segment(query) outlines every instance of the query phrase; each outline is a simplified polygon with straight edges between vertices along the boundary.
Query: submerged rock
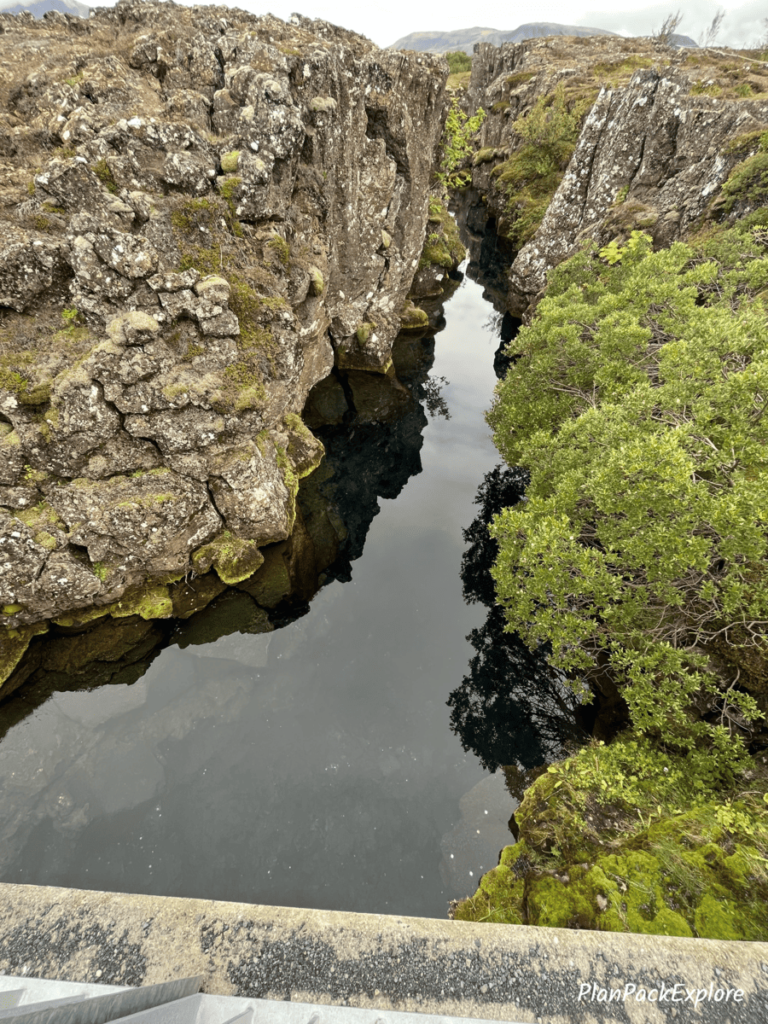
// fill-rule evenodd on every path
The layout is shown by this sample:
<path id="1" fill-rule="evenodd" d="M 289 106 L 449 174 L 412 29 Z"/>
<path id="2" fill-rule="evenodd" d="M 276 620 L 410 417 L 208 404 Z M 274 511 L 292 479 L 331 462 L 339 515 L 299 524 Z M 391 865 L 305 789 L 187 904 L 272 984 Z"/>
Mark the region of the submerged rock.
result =
<path id="1" fill-rule="evenodd" d="M 25 645 L 26 626 L 96 607 L 113 610 L 125 595 L 211 568 L 229 585 L 250 576 L 263 558 L 259 549 L 285 541 L 295 527 L 297 483 L 318 464 L 324 450 L 298 419 L 309 393 L 335 366 L 386 375 L 403 307 L 421 256 L 427 221 L 430 178 L 441 130 L 446 66 L 439 58 L 381 50 L 359 35 L 294 15 L 289 23 L 240 11 L 124 0 L 84 21 L 0 16 L 4 35 L 0 82 L 8 106 L 0 111 L 0 425 L 0 543 L 9 554 L 0 562 L 0 626 L 10 627 L 8 649 Z M 330 386 L 322 402 L 321 422 L 341 422 L 347 401 Z M 192 614 L 196 602 L 190 597 L 173 614 Z"/>

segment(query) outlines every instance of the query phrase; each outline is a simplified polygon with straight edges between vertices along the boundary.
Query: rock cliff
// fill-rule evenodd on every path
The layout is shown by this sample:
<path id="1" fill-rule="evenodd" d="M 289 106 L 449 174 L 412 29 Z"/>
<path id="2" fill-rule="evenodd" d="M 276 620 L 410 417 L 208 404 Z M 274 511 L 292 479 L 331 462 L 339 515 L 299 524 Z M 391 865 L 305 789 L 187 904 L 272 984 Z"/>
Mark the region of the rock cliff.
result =
<path id="1" fill-rule="evenodd" d="M 240 582 L 263 564 L 263 547 L 284 541 L 295 527 L 297 482 L 317 465 L 324 449 L 299 418 L 310 391 L 336 367 L 353 373 L 391 373 L 391 348 L 403 315 L 413 314 L 406 298 L 421 256 L 428 215 L 429 183 L 441 131 L 446 67 L 438 57 L 383 51 L 353 33 L 295 15 L 289 23 L 236 10 L 125 0 L 84 20 L 53 13 L 39 21 L 0 15 L 0 451 L 0 596 L 4 675 L 47 621 L 66 614 L 162 617 L 173 614 L 171 583 L 215 570 L 223 583 Z"/>
<path id="2" fill-rule="evenodd" d="M 500 236 L 513 241 L 506 308 L 514 315 L 521 315 L 545 286 L 547 272 L 589 238 L 603 245 L 636 229 L 650 231 L 657 246 L 664 246 L 700 227 L 705 218 L 720 215 L 721 188 L 737 164 L 757 149 L 759 135 L 768 123 L 768 65 L 753 55 L 729 51 L 673 51 L 649 40 L 605 38 L 536 40 L 497 47 L 481 43 L 476 52 L 466 102 L 471 110 L 481 106 L 488 112 L 473 161 L 473 185 L 482 194 Z M 557 105 L 573 120 L 574 133 L 569 139 L 565 124 L 560 138 L 539 138 L 540 152 L 550 147 L 555 157 L 552 167 L 539 166 L 538 176 L 522 158 L 526 141 L 513 124 L 519 117 Z"/>

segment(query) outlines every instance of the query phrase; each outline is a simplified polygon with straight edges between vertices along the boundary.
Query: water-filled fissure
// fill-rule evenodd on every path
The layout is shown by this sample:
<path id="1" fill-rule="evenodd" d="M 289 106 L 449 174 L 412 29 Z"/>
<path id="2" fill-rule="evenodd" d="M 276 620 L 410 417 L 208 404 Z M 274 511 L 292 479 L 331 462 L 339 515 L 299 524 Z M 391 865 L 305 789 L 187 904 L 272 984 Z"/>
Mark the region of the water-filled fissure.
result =
<path id="1" fill-rule="evenodd" d="M 138 633 L 122 668 L 104 683 L 96 670 L 84 679 L 64 636 L 48 666 L 42 653 L 36 681 L 0 706 L 0 878 L 5 881 L 371 912 L 445 916 L 449 901 L 470 894 L 512 838 L 507 824 L 515 806 L 514 766 L 527 768 L 555 756 L 579 723 L 572 704 L 542 663 L 505 632 L 488 573 L 493 554 L 484 525 L 494 510 L 522 494 L 523 474 L 501 468 L 483 416 L 492 396 L 500 342 L 516 326 L 494 312 L 480 284 L 466 275 L 445 306 L 445 327 L 434 337 L 401 336 L 394 359 L 403 388 L 387 397 L 367 395 L 370 416 L 344 417 L 321 432 L 327 453 L 324 465 L 301 489 L 305 517 L 313 515 L 313 500 L 329 502 L 342 543 L 313 600 L 288 602 L 273 631 L 254 623 L 251 597 L 232 589 L 171 635 Z M 359 403 L 370 378 L 343 382 Z M 115 664 L 110 650 L 94 662 Z"/>

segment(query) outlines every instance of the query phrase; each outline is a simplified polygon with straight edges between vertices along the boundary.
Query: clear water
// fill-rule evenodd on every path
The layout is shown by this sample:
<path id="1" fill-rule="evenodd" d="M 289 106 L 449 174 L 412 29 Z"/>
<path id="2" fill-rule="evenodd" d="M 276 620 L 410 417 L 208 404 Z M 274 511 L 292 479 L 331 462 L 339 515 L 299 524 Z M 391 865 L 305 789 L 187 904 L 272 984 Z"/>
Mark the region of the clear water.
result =
<path id="1" fill-rule="evenodd" d="M 6 881 L 358 911 L 445 917 L 449 900 L 468 895 L 511 838 L 506 824 L 515 806 L 499 773 L 489 776 L 450 730 L 446 699 L 465 674 L 473 651 L 465 637 L 485 619 L 485 608 L 464 603 L 459 569 L 464 545 L 461 531 L 474 519 L 476 488 L 498 459 L 483 417 L 494 387 L 493 355 L 499 339 L 482 325 L 491 311 L 479 285 L 466 278 L 445 308 L 447 326 L 437 337 L 433 378 L 448 378 L 442 392 L 451 416 L 431 418 L 424 430 L 420 472 L 410 478 L 396 500 L 382 500 L 349 583 L 332 582 L 317 594 L 306 617 L 268 635 L 232 635 L 203 646 L 165 649 L 137 683 L 55 694 L 6 733 L 0 744 L 0 877 Z"/>

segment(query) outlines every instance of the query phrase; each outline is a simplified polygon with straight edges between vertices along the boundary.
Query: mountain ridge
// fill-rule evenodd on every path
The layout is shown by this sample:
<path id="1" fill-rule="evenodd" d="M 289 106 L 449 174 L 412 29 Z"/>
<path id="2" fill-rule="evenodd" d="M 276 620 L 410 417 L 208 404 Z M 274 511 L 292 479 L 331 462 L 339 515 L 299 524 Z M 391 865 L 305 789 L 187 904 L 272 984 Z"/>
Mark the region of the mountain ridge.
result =
<path id="1" fill-rule="evenodd" d="M 447 32 L 414 32 L 402 37 L 388 47 L 390 49 L 407 49 L 433 53 L 440 53 L 462 51 L 471 56 L 475 43 L 485 42 L 498 46 L 506 42 L 521 42 L 528 39 L 550 36 L 574 36 L 578 37 L 599 36 L 614 36 L 618 34 L 607 30 L 593 27 L 568 25 L 546 22 L 524 23 L 513 30 L 501 30 L 476 26 L 471 28 L 454 30 Z M 696 46 L 695 41 L 688 36 L 676 35 L 671 39 L 675 46 Z"/>

